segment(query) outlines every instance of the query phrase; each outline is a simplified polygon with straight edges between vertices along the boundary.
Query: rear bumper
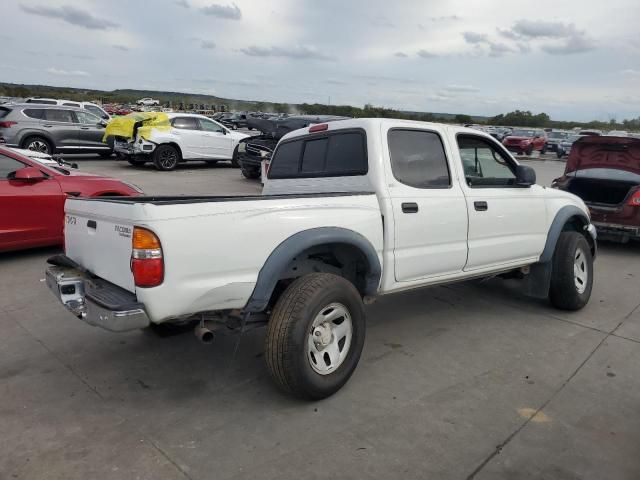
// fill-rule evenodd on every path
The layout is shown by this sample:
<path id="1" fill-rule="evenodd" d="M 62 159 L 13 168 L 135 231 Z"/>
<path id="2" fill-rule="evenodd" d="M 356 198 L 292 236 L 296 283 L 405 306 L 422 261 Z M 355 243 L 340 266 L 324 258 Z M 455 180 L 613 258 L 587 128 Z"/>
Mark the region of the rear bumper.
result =
<path id="1" fill-rule="evenodd" d="M 599 222 L 593 222 L 594 227 L 595 226 L 600 237 L 615 237 L 624 241 L 625 241 L 631 238 L 640 239 L 640 226 L 633 226 Z"/>
<path id="2" fill-rule="evenodd" d="M 114 332 L 121 332 L 140 329 L 149 325 L 150 321 L 143 304 L 138 302 L 134 294 L 101 279 L 91 278 L 84 272 L 71 266 L 54 265 L 47 268 L 46 273 L 46 284 L 57 299 L 71 312 L 86 323 Z M 59 261 L 61 256 L 51 258 L 50 260 Z"/>

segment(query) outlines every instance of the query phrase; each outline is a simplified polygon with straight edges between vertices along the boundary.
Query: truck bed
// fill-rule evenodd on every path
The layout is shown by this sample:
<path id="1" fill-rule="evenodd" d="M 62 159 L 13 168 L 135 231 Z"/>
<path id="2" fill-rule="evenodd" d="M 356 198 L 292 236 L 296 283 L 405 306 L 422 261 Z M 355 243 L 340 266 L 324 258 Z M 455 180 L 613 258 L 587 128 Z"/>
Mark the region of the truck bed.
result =
<path id="1" fill-rule="evenodd" d="M 377 196 L 372 192 L 350 192 L 231 197 L 227 196 L 174 196 L 71 198 L 65 204 L 66 221 L 65 230 L 66 255 L 93 274 L 135 294 L 140 302 L 150 305 L 149 313 L 151 320 L 159 322 L 189 312 L 240 308 L 244 307 L 254 288 L 260 270 L 276 247 L 289 237 L 301 231 L 321 227 L 335 227 L 349 229 L 369 239 L 381 258 L 383 239 L 382 221 Z M 160 239 L 165 267 L 165 279 L 161 285 L 153 288 L 135 287 L 130 265 L 133 228 L 137 226 L 152 230 Z"/>

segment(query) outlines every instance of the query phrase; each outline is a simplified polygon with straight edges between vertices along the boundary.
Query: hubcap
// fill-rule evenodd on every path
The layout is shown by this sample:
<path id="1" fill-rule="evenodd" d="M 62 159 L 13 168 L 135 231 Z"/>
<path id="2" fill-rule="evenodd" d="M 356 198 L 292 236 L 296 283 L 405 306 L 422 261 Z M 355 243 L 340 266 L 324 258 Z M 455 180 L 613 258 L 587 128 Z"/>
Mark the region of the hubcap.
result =
<path id="1" fill-rule="evenodd" d="M 28 146 L 27 147 L 28 150 L 41 152 L 42 153 L 49 153 L 49 149 L 48 145 L 44 142 L 39 140 L 35 140 L 35 141 L 30 142 Z"/>
<path id="2" fill-rule="evenodd" d="M 163 150 L 160 154 L 160 163 L 163 168 L 173 168 L 177 161 L 177 157 L 176 153 L 170 150 Z"/>
<path id="3" fill-rule="evenodd" d="M 308 335 L 307 352 L 308 361 L 315 372 L 322 375 L 326 375 L 335 371 L 345 360 L 350 348 L 353 330 L 352 322 L 349 312 L 345 306 L 339 303 L 333 303 L 321 309 L 312 324 Z"/>
<path id="4" fill-rule="evenodd" d="M 587 262 L 586 257 L 582 249 L 578 248 L 576 251 L 574 261 L 574 279 L 576 288 L 579 294 L 583 294 L 587 287 L 588 275 Z"/>

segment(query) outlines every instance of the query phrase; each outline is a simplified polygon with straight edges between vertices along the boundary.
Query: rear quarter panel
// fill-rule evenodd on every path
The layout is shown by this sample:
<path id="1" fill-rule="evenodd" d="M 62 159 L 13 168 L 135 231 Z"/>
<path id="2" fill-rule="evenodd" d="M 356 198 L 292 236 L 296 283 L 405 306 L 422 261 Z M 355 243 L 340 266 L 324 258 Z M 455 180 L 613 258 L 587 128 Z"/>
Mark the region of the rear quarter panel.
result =
<path id="1" fill-rule="evenodd" d="M 320 227 L 339 227 L 358 232 L 370 241 L 382 265 L 382 221 L 376 196 L 372 194 L 337 197 L 322 197 L 190 204 L 186 205 L 145 205 L 146 218 L 133 222 L 155 232 L 161 240 L 165 265 L 165 279 L 162 285 L 150 289 L 136 288 L 138 299 L 146 305 L 151 319 L 156 322 L 202 311 L 241 308 L 245 306 L 254 288 L 260 270 L 273 250 L 291 235 L 308 229 Z"/>

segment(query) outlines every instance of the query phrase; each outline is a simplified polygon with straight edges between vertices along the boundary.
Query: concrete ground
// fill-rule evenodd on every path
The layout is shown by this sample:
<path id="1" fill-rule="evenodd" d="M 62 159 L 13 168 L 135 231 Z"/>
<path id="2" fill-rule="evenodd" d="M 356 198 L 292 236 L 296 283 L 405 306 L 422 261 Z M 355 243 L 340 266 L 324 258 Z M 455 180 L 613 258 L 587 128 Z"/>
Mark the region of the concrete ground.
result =
<path id="1" fill-rule="evenodd" d="M 86 325 L 71 316 L 48 292 L 42 280 L 46 257 L 56 252 L 55 248 L 0 255 L 0 479 L 150 479 L 351 479 L 375 478 L 432 479 L 640 479 L 640 376 L 640 245 L 601 244 L 597 261 L 595 286 L 589 306 L 577 313 L 557 312 L 546 303 L 522 296 L 516 283 L 495 280 L 441 287 L 384 297 L 368 308 L 368 336 L 360 364 L 350 382 L 332 398 L 314 403 L 299 402 L 281 393 L 272 385 L 263 362 L 263 329 L 245 334 L 234 357 L 236 336 L 220 336 L 212 346 L 201 346 L 190 333 L 164 339 L 146 331 L 115 335 Z M 81 160 L 80 169 L 115 176 L 137 183 L 151 194 L 243 194 L 259 192 L 259 184 L 242 179 L 238 171 L 221 164 L 213 168 L 189 166 L 168 174 L 112 161 Z M 561 172 L 562 162 L 531 162 L 546 185 Z"/>

